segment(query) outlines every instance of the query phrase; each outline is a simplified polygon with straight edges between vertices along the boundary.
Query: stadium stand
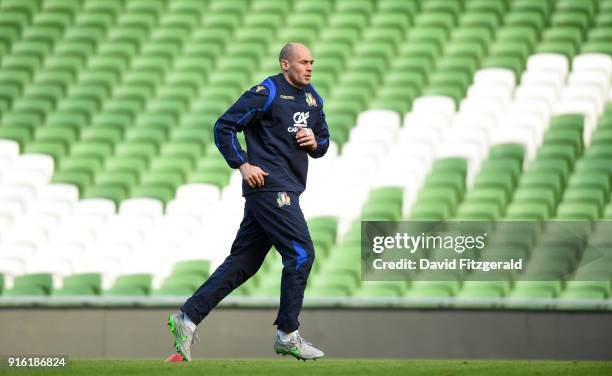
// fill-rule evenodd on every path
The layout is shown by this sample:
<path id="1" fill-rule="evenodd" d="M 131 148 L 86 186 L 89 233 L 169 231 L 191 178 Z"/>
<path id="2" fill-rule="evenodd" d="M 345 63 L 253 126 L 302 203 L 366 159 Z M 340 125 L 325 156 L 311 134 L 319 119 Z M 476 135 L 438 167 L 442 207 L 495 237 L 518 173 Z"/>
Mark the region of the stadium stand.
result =
<path id="1" fill-rule="evenodd" d="M 528 246 L 529 268 L 544 267 L 548 273 L 596 273 L 601 281 L 515 281 L 517 275 L 501 281 L 446 281 L 362 282 L 360 267 L 360 220 L 576 220 L 591 223 L 612 219 L 611 187 L 612 177 L 612 0 L 327 0 L 307 1 L 241 0 L 0 0 L 0 296 L 187 296 L 223 261 L 242 215 L 239 174 L 228 167 L 213 144 L 212 126 L 219 115 L 246 89 L 277 72 L 277 52 L 287 40 L 310 44 L 315 58 L 314 85 L 322 95 L 333 142 L 326 158 L 311 161 L 310 183 L 302 204 L 318 254 L 307 292 L 309 298 L 414 298 L 418 306 L 421 298 L 453 298 L 456 306 L 611 309 L 612 290 L 612 242 L 604 236 L 605 228 L 594 228 L 587 242 L 565 249 L 551 239 Z M 234 292 L 233 296 L 278 296 L 282 265 L 278 254 L 272 250 L 258 274 Z M 478 298 L 509 298 L 497 302 Z"/>

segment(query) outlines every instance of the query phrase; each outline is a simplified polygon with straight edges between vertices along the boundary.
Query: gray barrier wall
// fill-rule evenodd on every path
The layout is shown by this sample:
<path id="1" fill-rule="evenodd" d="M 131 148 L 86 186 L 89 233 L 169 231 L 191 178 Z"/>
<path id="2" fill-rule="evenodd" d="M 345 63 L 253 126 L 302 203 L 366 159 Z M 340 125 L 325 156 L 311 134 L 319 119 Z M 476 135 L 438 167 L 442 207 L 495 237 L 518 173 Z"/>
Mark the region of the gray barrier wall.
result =
<path id="1" fill-rule="evenodd" d="M 612 360 L 612 312 L 571 312 L 382 309 L 327 309 L 304 309 L 301 318 L 303 336 L 323 349 L 329 357 L 346 358 L 459 358 L 482 359 L 553 359 Z M 167 331 L 165 317 L 174 309 L 156 308 L 5 308 L 0 308 L 0 355 L 33 354 L 64 354 L 71 357 L 106 358 L 164 358 L 173 351 L 171 340 Z M 202 341 L 193 348 L 193 356 L 199 358 L 246 358 L 273 357 L 272 342 L 275 329 L 272 325 L 277 310 L 266 308 L 252 308 L 244 309 L 219 307 L 198 327 Z"/>

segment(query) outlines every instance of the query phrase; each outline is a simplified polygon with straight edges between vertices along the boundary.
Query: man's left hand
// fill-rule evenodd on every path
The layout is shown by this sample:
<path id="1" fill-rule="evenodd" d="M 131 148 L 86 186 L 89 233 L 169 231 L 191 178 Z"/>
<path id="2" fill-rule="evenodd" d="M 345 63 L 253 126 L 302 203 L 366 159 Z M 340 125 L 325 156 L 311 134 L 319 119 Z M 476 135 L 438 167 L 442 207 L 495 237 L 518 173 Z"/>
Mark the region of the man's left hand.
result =
<path id="1" fill-rule="evenodd" d="M 311 129 L 307 128 L 301 128 L 296 135 L 296 139 L 299 146 L 311 152 L 316 150 L 318 145 L 317 144 L 315 136 Z"/>

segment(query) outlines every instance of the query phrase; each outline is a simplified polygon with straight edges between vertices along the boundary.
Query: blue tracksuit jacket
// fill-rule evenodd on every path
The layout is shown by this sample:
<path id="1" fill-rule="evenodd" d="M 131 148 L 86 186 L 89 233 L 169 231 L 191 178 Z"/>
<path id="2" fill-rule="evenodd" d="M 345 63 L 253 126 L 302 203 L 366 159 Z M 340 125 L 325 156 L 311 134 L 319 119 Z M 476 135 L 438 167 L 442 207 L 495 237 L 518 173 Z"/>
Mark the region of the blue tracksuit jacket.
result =
<path id="1" fill-rule="evenodd" d="M 308 164 L 308 155 L 316 159 L 326 154 L 329 144 L 329 133 L 323 110 L 323 101 L 311 84 L 300 90 L 288 83 L 281 73 L 267 78 L 260 84 L 247 91 L 220 117 L 214 126 L 214 135 L 215 143 L 231 168 L 237 168 L 245 162 L 258 166 L 268 173 L 263 188 L 250 188 L 243 180 L 243 196 L 258 191 L 286 191 L 301 194 L 306 187 Z M 300 127 L 308 127 L 314 132 L 318 145 L 314 152 L 307 152 L 296 143 L 295 135 Z M 245 153 L 238 141 L 235 133 L 245 131 L 247 153 Z"/>

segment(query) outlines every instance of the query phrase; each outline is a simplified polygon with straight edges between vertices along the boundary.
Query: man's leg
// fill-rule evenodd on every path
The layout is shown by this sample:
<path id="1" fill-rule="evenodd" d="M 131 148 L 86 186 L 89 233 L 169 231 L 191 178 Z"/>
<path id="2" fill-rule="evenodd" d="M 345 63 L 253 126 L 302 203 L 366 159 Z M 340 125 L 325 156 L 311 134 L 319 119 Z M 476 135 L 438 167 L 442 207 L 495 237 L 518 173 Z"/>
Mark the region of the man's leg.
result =
<path id="1" fill-rule="evenodd" d="M 291 198 L 288 205 L 285 200 L 278 200 L 278 192 L 261 192 L 253 195 L 253 213 L 268 237 L 282 256 L 284 266 L 282 271 L 280 305 L 278 315 L 274 323 L 281 332 L 290 333 L 298 329 L 299 325 L 298 317 L 301 310 L 307 281 L 314 259 L 314 249 L 304 216 L 299 205 L 299 199 L 297 195 L 290 192 L 286 193 Z"/>
<path id="2" fill-rule="evenodd" d="M 273 244 L 268 238 L 260 225 L 256 220 L 249 205 L 249 197 L 245 205 L 245 214 L 231 249 L 230 254 L 208 279 L 184 304 L 181 309 L 194 324 L 199 324 L 221 300 L 256 273 L 261 266 L 267 253 Z"/>

